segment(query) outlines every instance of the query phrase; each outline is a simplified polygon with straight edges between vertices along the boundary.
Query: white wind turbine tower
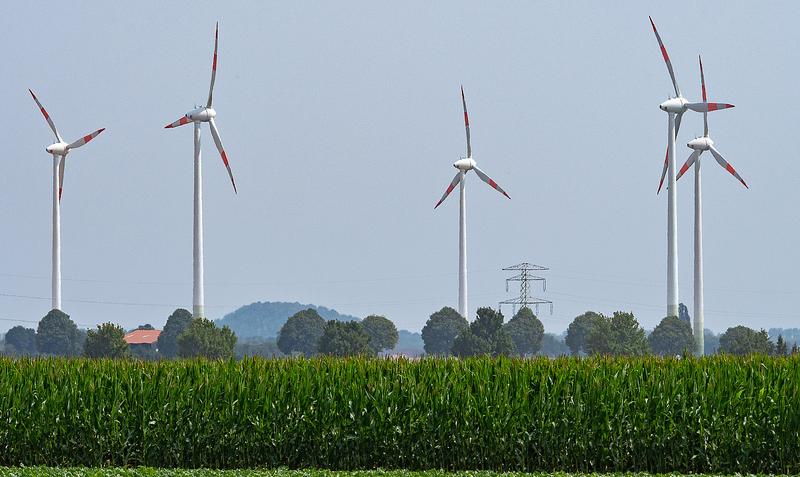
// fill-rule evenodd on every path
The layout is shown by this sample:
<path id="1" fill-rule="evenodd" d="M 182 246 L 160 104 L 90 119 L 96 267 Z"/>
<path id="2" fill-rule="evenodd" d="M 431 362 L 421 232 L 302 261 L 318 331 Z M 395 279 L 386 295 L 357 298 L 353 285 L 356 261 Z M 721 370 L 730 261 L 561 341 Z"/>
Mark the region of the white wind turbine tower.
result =
<path id="1" fill-rule="evenodd" d="M 704 302 L 703 279 L 702 240 L 702 211 L 701 178 L 701 156 L 704 151 L 710 151 L 718 163 L 722 167 L 739 180 L 745 187 L 749 188 L 743 179 L 736 171 L 722 156 L 714 146 L 714 141 L 709 137 L 707 115 L 704 111 L 704 137 L 696 138 L 688 142 L 687 146 L 694 150 L 680 170 L 677 177 L 678 180 L 693 164 L 695 169 L 695 179 L 694 266 L 694 333 L 696 349 L 695 353 L 699 356 L 704 355 Z M 700 58 L 701 85 L 703 101 L 707 101 L 707 96 L 704 78 L 702 59 Z"/>
<path id="2" fill-rule="evenodd" d="M 236 194 L 236 187 L 227 156 L 225 152 L 214 119 L 217 113 L 212 107 L 212 101 L 217 65 L 218 35 L 218 23 L 215 30 L 215 41 L 210 88 L 206 106 L 197 108 L 187 113 L 178 120 L 164 127 L 173 128 L 194 122 L 194 218 L 193 237 L 194 241 L 193 252 L 193 317 L 204 317 L 204 283 L 203 260 L 203 230 L 202 207 L 202 179 L 200 141 L 200 124 L 206 121 L 209 125 L 212 137 L 224 163 Z"/>
<path id="3" fill-rule="evenodd" d="M 73 149 L 79 148 L 93 139 L 103 132 L 105 128 L 97 130 L 71 143 L 64 142 L 53 121 L 34 93 L 29 89 L 30 93 L 54 134 L 57 142 L 46 147 L 46 151 L 53 155 L 53 187 L 52 220 L 52 309 L 61 310 L 61 261 L 60 238 L 60 203 L 62 192 L 65 166 L 68 153 Z"/>
<path id="4" fill-rule="evenodd" d="M 450 194 L 457 184 L 460 184 L 459 244 L 459 292 L 458 311 L 464 318 L 469 319 L 467 297 L 467 268 L 466 245 L 466 214 L 465 189 L 466 173 L 473 169 L 480 179 L 510 199 L 507 193 L 493 180 L 477 167 L 476 161 L 472 157 L 469 122 L 464 93 L 462 85 L 461 93 L 466 133 L 467 151 L 467 157 L 458 160 L 452 165 L 459 170 L 441 198 L 434 207 L 435 210 L 446 198 Z"/>
<path id="5" fill-rule="evenodd" d="M 699 112 L 706 112 L 733 107 L 733 105 L 722 103 L 690 103 L 683 97 L 677 84 L 671 62 L 660 36 L 651 17 L 650 20 L 651 24 L 659 44 L 661 52 L 669 72 L 676 96 L 660 104 L 659 108 L 668 113 L 668 147 L 658 191 L 660 192 L 665 176 L 669 172 L 667 187 L 668 191 L 667 284 L 667 316 L 679 316 L 678 304 L 677 229 L 677 212 L 675 178 L 676 179 L 675 138 L 680 126 L 682 115 L 688 110 Z"/>

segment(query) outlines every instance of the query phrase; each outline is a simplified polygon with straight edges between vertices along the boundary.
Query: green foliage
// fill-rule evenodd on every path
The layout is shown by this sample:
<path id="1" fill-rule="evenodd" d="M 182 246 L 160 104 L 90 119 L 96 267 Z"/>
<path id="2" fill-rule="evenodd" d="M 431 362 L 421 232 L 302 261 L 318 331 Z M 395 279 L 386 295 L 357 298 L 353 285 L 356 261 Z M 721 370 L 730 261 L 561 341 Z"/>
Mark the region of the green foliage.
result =
<path id="1" fill-rule="evenodd" d="M 124 341 L 125 331 L 119 326 L 109 322 L 98 325 L 96 330 L 88 330 L 87 337 L 84 346 L 84 355 L 90 358 L 124 358 L 130 356 L 130 350 L 128 344 Z"/>
<path id="2" fill-rule="evenodd" d="M 290 316 L 308 309 L 313 309 L 322 317 L 323 321 L 333 320 L 342 321 L 358 321 L 357 317 L 338 313 L 337 311 L 321 306 L 307 304 L 284 302 L 256 302 L 239 308 L 233 312 L 226 315 L 221 319 L 215 321 L 219 327 L 226 325 L 233 330 L 239 339 L 248 338 L 262 338 L 278 337 L 280 330 Z"/>
<path id="3" fill-rule="evenodd" d="M 168 318 L 163 330 L 160 334 L 157 341 L 158 353 L 167 358 L 175 358 L 178 354 L 178 345 L 177 341 L 178 337 L 189 325 L 192 321 L 192 314 L 186 309 L 178 308 Z"/>
<path id="4" fill-rule="evenodd" d="M 541 322 L 528 307 L 522 307 L 504 326 L 505 332 L 512 338 L 516 352 L 522 355 L 530 355 L 535 354 L 539 351 L 544 333 L 544 328 Z"/>
<path id="5" fill-rule="evenodd" d="M 455 339 L 452 346 L 451 353 L 456 356 L 460 357 L 464 357 L 486 355 L 490 355 L 493 350 L 492 343 L 488 340 L 476 335 L 468 328 L 462 331 Z"/>
<path id="6" fill-rule="evenodd" d="M 747 327 L 741 326 L 729 328 L 720 337 L 720 352 L 736 355 L 744 355 L 757 353 L 764 354 L 772 354 L 774 351 L 774 344 L 769 340 L 768 333 L 764 330 L 756 331 Z"/>
<path id="7" fill-rule="evenodd" d="M 439 469 L 554 470 L 570 472 L 607 471 L 790 474 L 800 472 L 800 414 L 793 404 L 800 393 L 800 358 L 726 355 L 700 359 L 643 358 L 525 359 L 488 358 L 400 360 L 337 358 L 223 361 L 187 360 L 149 362 L 130 360 L 0 359 L 0 465 L 25 465 L 223 468 Z"/>
<path id="8" fill-rule="evenodd" d="M 382 351 L 394 348 L 398 341 L 398 330 L 393 322 L 382 316 L 375 315 L 371 315 L 364 318 L 361 322 L 364 329 L 370 338 L 370 345 L 374 352 L 376 354 Z"/>
<path id="9" fill-rule="evenodd" d="M 233 357 L 233 352 L 237 339 L 234 333 L 226 326 L 219 328 L 210 320 L 203 318 L 194 318 L 191 322 L 178 337 L 178 356 L 185 358 L 202 357 L 210 359 L 229 359 Z"/>
<path id="10" fill-rule="evenodd" d="M 455 338 L 464 330 L 469 326 L 467 320 L 451 307 L 443 307 L 442 309 L 432 314 L 421 331 L 425 352 L 430 355 L 444 356 L 450 354 Z"/>
<path id="11" fill-rule="evenodd" d="M 481 307 L 476 312 L 477 318 L 469 324 L 469 328 L 461 332 L 454 341 L 451 354 L 461 357 L 490 354 L 494 356 L 516 354 L 513 338 L 503 330 L 503 314 L 489 307 Z"/>
<path id="12" fill-rule="evenodd" d="M 75 356 L 81 354 L 83 350 L 80 336 L 76 324 L 70 319 L 68 315 L 57 309 L 54 309 L 46 314 L 38 324 L 36 338 L 36 345 L 39 352 L 45 354 L 60 356 Z"/>
<path id="13" fill-rule="evenodd" d="M 257 338 L 237 339 L 237 342 L 234 351 L 235 357 L 238 359 L 257 356 L 267 358 L 285 356 L 278 347 L 275 338 L 269 338 L 265 339 Z"/>
<path id="14" fill-rule="evenodd" d="M 25 328 L 21 326 L 13 326 L 5 335 L 4 340 L 7 347 L 11 346 L 11 349 L 6 349 L 6 354 L 12 354 L 22 356 L 33 356 L 37 354 L 36 339 L 36 334 L 35 330 L 29 328 Z"/>
<path id="15" fill-rule="evenodd" d="M 136 468 L 69 468 L 47 467 L 11 467 L 9 468 L 0 468 L 0 477 L 570 477 L 570 474 L 539 472 L 531 473 L 482 471 L 454 472 L 439 469 L 422 471 L 392 470 L 339 471 L 320 469 L 304 469 L 300 470 L 280 469 L 241 469 L 231 470 L 209 469 L 171 469 L 140 467 Z M 582 477 L 632 477 L 621 473 L 619 474 L 589 474 Z M 647 473 L 636 477 L 651 477 Z"/>
<path id="16" fill-rule="evenodd" d="M 665 356 L 669 356 L 684 355 L 684 353 L 692 354 L 694 350 L 694 337 L 690 326 L 687 322 L 680 318 L 675 316 L 667 316 L 656 327 L 648 337 L 648 341 L 653 352 Z"/>
<path id="17" fill-rule="evenodd" d="M 341 322 L 334 320 L 330 320 L 325 325 L 323 333 L 319 340 L 319 353 L 326 355 L 343 357 L 361 355 L 368 356 L 376 354 L 370 340 L 370 336 L 366 331 L 360 322 L 353 321 L 349 322 Z"/>
<path id="18" fill-rule="evenodd" d="M 622 312 L 614 312 L 612 317 L 604 317 L 595 324 L 586 340 L 585 347 L 587 353 L 618 356 L 637 356 L 649 353 L 650 349 L 645 332 L 632 313 Z"/>
<path id="19" fill-rule="evenodd" d="M 586 342 L 589 335 L 596 325 L 602 322 L 606 318 L 601 314 L 589 310 L 575 318 L 568 328 L 565 338 L 565 343 L 569 348 L 573 355 L 577 355 L 581 353 L 587 353 L 586 346 Z"/>
<path id="20" fill-rule="evenodd" d="M 325 320 L 313 309 L 308 309 L 299 311 L 290 317 L 279 331 L 277 342 L 278 347 L 285 355 L 298 354 L 302 354 L 308 357 L 317 353 L 318 349 L 319 340 L 323 333 L 325 326 Z"/>

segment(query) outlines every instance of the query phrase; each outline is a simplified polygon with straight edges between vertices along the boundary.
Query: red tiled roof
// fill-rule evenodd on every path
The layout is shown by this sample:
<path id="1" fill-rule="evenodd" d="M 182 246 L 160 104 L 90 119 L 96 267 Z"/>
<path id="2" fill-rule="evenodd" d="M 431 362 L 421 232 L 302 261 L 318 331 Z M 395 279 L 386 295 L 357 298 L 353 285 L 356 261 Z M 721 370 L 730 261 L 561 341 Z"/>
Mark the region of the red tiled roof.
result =
<path id="1" fill-rule="evenodd" d="M 156 342 L 162 330 L 135 330 L 128 333 L 124 336 L 124 340 L 129 344 L 152 344 Z"/>

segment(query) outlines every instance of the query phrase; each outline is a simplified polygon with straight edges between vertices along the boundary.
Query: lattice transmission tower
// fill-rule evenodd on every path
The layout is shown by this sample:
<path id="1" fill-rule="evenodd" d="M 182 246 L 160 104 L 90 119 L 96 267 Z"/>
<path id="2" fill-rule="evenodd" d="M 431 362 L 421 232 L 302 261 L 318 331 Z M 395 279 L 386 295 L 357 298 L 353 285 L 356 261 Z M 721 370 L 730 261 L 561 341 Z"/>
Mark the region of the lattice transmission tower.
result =
<path id="1" fill-rule="evenodd" d="M 513 314 L 515 314 L 517 306 L 526 307 L 534 306 L 538 315 L 540 305 L 549 305 L 551 316 L 553 312 L 553 302 L 551 301 L 531 296 L 530 292 L 531 282 L 542 282 L 542 290 L 546 292 L 546 278 L 532 274 L 532 272 L 544 271 L 549 270 L 549 268 L 525 262 L 512 266 L 501 269 L 507 271 L 518 271 L 520 272 L 516 275 L 506 279 L 506 290 L 508 293 L 509 287 L 509 282 L 516 281 L 520 282 L 520 293 L 518 298 L 502 301 L 498 304 L 501 310 L 503 305 L 512 305 Z"/>

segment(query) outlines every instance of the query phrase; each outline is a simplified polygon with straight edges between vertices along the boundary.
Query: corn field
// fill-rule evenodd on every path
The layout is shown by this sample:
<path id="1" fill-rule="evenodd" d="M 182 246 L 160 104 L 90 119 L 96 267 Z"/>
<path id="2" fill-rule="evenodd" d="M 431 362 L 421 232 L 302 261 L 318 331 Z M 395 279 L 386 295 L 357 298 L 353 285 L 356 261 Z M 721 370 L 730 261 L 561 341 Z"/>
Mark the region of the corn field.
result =
<path id="1" fill-rule="evenodd" d="M 153 362 L 74 359 L 0 359 L 0 465 L 205 467 L 230 468 L 426 469 L 520 471 L 599 471 L 800 473 L 800 358 L 716 357 L 702 359 L 621 358 L 561 359 L 424 359 L 420 361 L 335 358 L 226 361 L 193 360 Z"/>

